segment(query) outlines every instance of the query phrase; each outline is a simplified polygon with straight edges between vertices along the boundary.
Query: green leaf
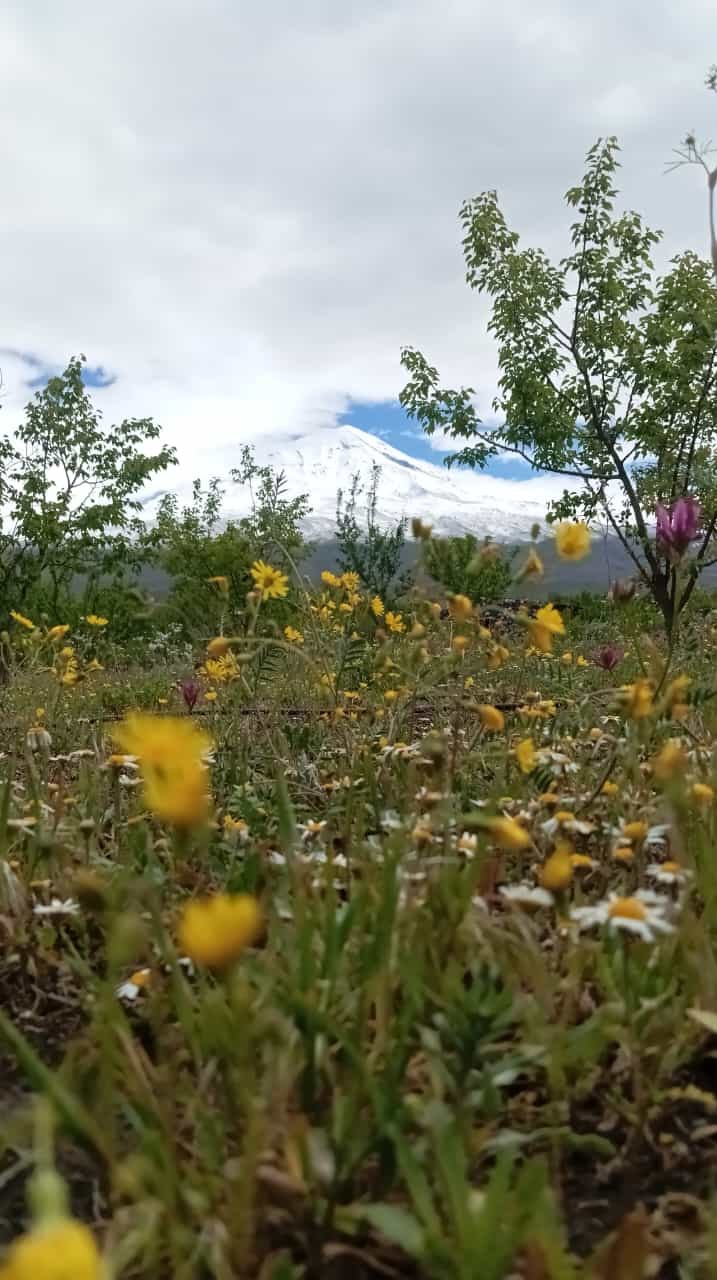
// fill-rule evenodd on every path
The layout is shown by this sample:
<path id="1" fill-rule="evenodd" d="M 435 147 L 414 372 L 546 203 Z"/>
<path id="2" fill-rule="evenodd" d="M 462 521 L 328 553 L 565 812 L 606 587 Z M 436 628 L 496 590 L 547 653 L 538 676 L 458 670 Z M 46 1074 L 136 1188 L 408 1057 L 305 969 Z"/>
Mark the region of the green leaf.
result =
<path id="1" fill-rule="evenodd" d="M 407 1210 L 400 1206 L 387 1203 L 377 1203 L 359 1206 L 360 1214 L 372 1227 L 401 1248 L 412 1257 L 422 1259 L 425 1249 L 425 1233 L 416 1218 Z"/>

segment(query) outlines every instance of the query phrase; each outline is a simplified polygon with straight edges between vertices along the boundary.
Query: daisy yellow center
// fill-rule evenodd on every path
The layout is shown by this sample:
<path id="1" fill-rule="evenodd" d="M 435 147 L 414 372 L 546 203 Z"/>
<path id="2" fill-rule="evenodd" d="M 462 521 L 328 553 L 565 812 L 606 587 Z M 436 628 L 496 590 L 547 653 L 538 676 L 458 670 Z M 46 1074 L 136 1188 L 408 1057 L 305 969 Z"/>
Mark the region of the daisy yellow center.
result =
<path id="1" fill-rule="evenodd" d="M 610 918 L 629 919 L 639 921 L 644 921 L 647 916 L 647 911 L 643 903 L 633 897 L 617 898 L 611 903 L 608 909 L 608 914 Z"/>

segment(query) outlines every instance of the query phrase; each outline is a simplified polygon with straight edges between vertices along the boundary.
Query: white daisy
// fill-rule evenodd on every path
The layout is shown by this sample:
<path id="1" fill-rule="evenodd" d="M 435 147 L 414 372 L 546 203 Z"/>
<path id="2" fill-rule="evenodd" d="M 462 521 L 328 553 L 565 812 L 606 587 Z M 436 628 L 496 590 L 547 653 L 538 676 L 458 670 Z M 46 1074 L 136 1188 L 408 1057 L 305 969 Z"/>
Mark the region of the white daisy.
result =
<path id="1" fill-rule="evenodd" d="M 573 834 L 588 835 L 595 831 L 595 825 L 591 822 L 573 816 L 569 817 L 562 817 L 554 816 L 540 824 L 541 830 L 552 839 L 560 830 Z"/>
<path id="2" fill-rule="evenodd" d="M 52 916 L 69 915 L 73 916 L 78 914 L 80 910 L 79 903 L 71 899 L 63 900 L 53 897 L 49 904 L 36 904 L 33 909 L 33 914 L 39 916 Z"/>
<path id="3" fill-rule="evenodd" d="M 151 970 L 148 968 L 144 968 L 132 974 L 129 979 L 118 985 L 116 989 L 116 996 L 121 999 L 133 1002 L 137 999 L 140 994 L 147 986 L 151 976 Z"/>
<path id="4" fill-rule="evenodd" d="M 301 834 L 302 841 L 306 842 L 321 834 L 326 826 L 326 820 L 318 821 L 310 820 L 303 824 L 298 824 L 298 829 Z"/>
<path id="5" fill-rule="evenodd" d="M 465 854 L 468 858 L 472 858 L 477 853 L 478 845 L 478 838 L 476 833 L 463 832 L 456 844 L 457 851 Z"/>
<path id="6" fill-rule="evenodd" d="M 604 925 L 609 932 L 624 931 L 640 937 L 647 942 L 655 942 L 657 934 L 674 932 L 674 927 L 664 916 L 670 904 L 664 896 L 649 890 L 639 890 L 632 896 L 624 898 L 612 892 L 607 898 L 593 906 L 574 908 L 571 913 L 571 918 L 581 931 Z"/>
<path id="7" fill-rule="evenodd" d="M 553 906 L 553 894 L 538 886 L 534 886 L 524 882 L 513 885 L 500 886 L 499 893 L 506 899 L 517 906 L 522 906 L 535 909 Z"/>
<path id="8" fill-rule="evenodd" d="M 662 863 L 653 863 L 647 866 L 646 874 L 657 882 L 666 885 L 685 884 L 693 875 L 691 870 L 674 861 L 669 860 Z"/>

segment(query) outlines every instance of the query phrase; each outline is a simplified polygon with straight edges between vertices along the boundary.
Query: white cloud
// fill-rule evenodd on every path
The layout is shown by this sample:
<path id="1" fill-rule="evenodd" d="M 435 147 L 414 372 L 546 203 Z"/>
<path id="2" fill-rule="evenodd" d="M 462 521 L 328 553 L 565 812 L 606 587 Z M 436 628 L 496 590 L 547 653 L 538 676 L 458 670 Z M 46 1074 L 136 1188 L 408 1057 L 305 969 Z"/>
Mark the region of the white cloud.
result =
<path id="1" fill-rule="evenodd" d="M 580 174 L 583 154 L 598 133 L 619 132 L 624 148 L 623 186 L 627 201 L 667 231 L 662 260 L 686 246 L 705 251 L 704 196 L 693 173 L 664 177 L 664 161 L 688 126 L 709 135 L 717 104 L 701 87 L 707 64 L 717 51 L 717 13 L 711 0 L 688 0 L 673 8 L 642 0 L 580 7 L 565 0 L 515 0 L 509 7 L 473 0 L 309 0 L 299 6 L 287 0 L 204 0 L 105 1 L 6 0 L 0 12 L 0 96 L 5 126 L 3 169 L 4 270 L 0 302 L 0 344 L 60 365 L 77 350 L 117 374 L 117 382 L 97 397 L 111 416 L 153 414 L 181 450 L 185 474 L 234 456 L 237 441 L 328 421 L 352 399 L 394 399 L 403 382 L 398 350 L 404 342 L 420 346 L 450 384 L 476 386 L 479 412 L 489 414 L 496 376 L 494 347 L 485 333 L 486 305 L 465 289 L 457 211 L 464 197 L 497 186 L 509 218 L 526 237 L 560 255 L 570 219 L 560 195 Z M 21 362 L 3 359 L 8 423 L 27 396 Z"/>

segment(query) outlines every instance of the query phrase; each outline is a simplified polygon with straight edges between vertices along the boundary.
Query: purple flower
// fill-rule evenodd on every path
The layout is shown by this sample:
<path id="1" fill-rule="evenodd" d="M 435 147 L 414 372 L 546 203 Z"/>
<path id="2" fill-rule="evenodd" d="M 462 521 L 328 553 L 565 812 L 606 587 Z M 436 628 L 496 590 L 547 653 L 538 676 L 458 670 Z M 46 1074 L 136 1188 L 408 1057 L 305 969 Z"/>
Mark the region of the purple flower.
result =
<path id="1" fill-rule="evenodd" d="M 188 710 L 191 714 L 197 701 L 200 691 L 200 685 L 192 676 L 185 676 L 179 682 L 179 687 Z"/>
<path id="2" fill-rule="evenodd" d="M 612 671 L 622 660 L 624 656 L 624 651 L 620 646 L 613 644 L 608 644 L 596 650 L 593 656 L 593 660 L 596 665 L 607 671 Z"/>
<path id="3" fill-rule="evenodd" d="M 687 549 L 689 545 L 698 535 L 701 518 L 701 507 L 697 500 L 688 496 L 678 498 L 669 510 L 660 503 L 656 503 L 656 541 L 659 549 L 671 559 L 679 559 Z"/>

